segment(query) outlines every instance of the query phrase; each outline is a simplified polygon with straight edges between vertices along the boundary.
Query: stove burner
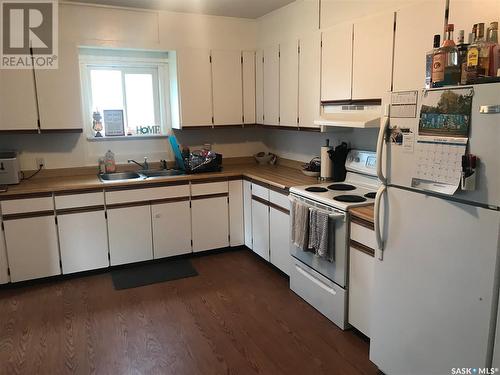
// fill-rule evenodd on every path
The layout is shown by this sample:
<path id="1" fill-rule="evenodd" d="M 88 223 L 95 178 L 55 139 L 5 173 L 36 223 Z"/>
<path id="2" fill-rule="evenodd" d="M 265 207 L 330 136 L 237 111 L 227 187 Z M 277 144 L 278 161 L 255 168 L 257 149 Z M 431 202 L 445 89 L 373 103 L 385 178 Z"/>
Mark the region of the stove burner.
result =
<path id="1" fill-rule="evenodd" d="M 339 183 L 337 184 L 333 184 L 328 186 L 328 189 L 332 190 L 341 191 L 346 191 L 355 190 L 356 188 L 355 186 L 347 184 Z"/>
<path id="2" fill-rule="evenodd" d="M 340 196 L 335 196 L 333 199 L 337 201 L 344 202 L 352 203 L 363 202 L 367 200 L 367 199 L 361 196 L 357 195 L 338 195 Z"/>
<path id="3" fill-rule="evenodd" d="M 309 192 L 327 192 L 328 190 L 326 188 L 317 186 L 312 186 L 305 189 L 305 190 Z"/>
<path id="4" fill-rule="evenodd" d="M 376 196 L 376 192 L 370 192 L 366 194 L 363 196 L 367 198 L 374 199 Z"/>

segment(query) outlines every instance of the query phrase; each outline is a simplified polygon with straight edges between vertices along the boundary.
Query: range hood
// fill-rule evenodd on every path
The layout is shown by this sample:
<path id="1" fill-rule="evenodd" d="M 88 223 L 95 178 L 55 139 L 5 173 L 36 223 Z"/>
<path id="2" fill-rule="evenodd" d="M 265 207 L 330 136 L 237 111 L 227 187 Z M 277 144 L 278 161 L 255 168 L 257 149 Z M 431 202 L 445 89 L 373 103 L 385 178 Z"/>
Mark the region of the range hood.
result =
<path id="1" fill-rule="evenodd" d="M 383 115 L 381 100 L 372 100 L 354 101 L 356 100 L 325 102 L 321 102 L 321 119 L 314 121 L 314 125 L 320 125 L 322 132 L 327 132 L 335 129 L 332 128 L 379 128 L 381 123 L 381 118 Z"/>

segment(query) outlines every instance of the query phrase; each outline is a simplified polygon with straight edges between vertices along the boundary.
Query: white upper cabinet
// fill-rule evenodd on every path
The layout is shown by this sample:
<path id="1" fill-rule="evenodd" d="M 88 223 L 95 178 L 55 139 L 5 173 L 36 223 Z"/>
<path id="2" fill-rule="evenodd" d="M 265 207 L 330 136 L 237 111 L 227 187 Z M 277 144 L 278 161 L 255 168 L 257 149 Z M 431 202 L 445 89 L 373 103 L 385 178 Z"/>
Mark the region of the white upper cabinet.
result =
<path id="1" fill-rule="evenodd" d="M 264 125 L 279 125 L 280 123 L 279 117 L 280 109 L 280 82 L 279 45 L 275 44 L 264 49 L 264 57 L 263 82 L 264 92 L 263 96 L 264 104 Z"/>
<path id="2" fill-rule="evenodd" d="M 243 100 L 242 96 L 243 92 L 242 83 L 242 64 L 240 51 L 218 50 L 212 50 L 211 54 L 212 58 L 213 103 L 214 125 L 228 125 L 241 124 L 243 116 Z"/>
<path id="3" fill-rule="evenodd" d="M 78 50 L 75 45 L 61 43 L 59 50 L 59 58 L 58 69 L 48 70 L 36 70 L 35 73 L 37 85 L 37 96 L 39 105 L 40 119 L 40 128 L 43 130 L 83 129 L 83 122 L 81 106 L 81 95 Z"/>
<path id="4" fill-rule="evenodd" d="M 243 124 L 252 124 L 256 123 L 256 69 L 255 62 L 256 56 L 254 51 L 242 51 L 242 68 L 243 90 Z"/>
<path id="5" fill-rule="evenodd" d="M 283 43 L 281 43 L 279 49 L 279 121 L 280 125 L 289 126 L 297 126 L 298 110 L 299 84 L 299 67 L 298 44 L 297 39 Z"/>
<path id="6" fill-rule="evenodd" d="M 351 99 L 352 73 L 353 24 L 348 24 L 343 24 L 330 28 L 322 33 L 321 38 L 321 100 L 324 101 Z"/>
<path id="7" fill-rule="evenodd" d="M 393 87 L 394 91 L 409 90 L 414 90 L 423 88 L 425 84 L 425 71 L 426 65 L 425 58 L 426 52 L 432 49 L 433 37 L 436 34 L 441 34 L 444 26 L 445 0 L 437 0 L 418 3 L 398 10 L 396 18 L 395 46 L 394 51 L 394 64 Z"/>
<path id="8" fill-rule="evenodd" d="M 9 70 L 0 69 L 0 130 L 38 130 L 38 119 L 36 101 L 36 97 L 32 70 L 19 70 L 15 69 Z"/>
<path id="9" fill-rule="evenodd" d="M 394 12 L 386 12 L 375 16 L 365 18 L 354 23 L 353 62 L 352 95 L 352 99 L 374 99 L 381 98 L 391 90 L 392 72 L 393 31 L 394 27 Z M 407 43 L 412 44 L 411 38 Z M 421 59 L 425 59 L 425 55 L 422 55 Z"/>
<path id="10" fill-rule="evenodd" d="M 260 124 L 264 124 L 264 50 L 257 50 L 255 58 L 256 63 L 255 70 L 255 75 L 256 99 L 256 123 Z"/>
<path id="11" fill-rule="evenodd" d="M 465 30 L 466 40 L 467 42 L 467 36 L 472 30 L 473 24 L 482 22 L 485 23 L 485 33 L 486 31 L 486 27 L 489 27 L 489 23 L 493 21 L 500 21 L 500 0 L 450 0 L 449 9 L 449 21 L 447 22 L 454 24 L 455 36 L 456 36 L 459 30 Z"/>
<path id="12" fill-rule="evenodd" d="M 299 87 L 298 114 L 300 127 L 317 127 L 313 122 L 319 117 L 320 109 L 320 72 L 321 50 L 320 44 L 321 36 L 319 32 L 315 32 L 305 35 L 300 38 L 299 45 L 300 49 L 299 54 Z"/>
<path id="13" fill-rule="evenodd" d="M 206 49 L 184 49 L 177 52 L 177 67 L 178 71 L 179 101 L 181 116 L 181 127 L 196 126 L 212 126 L 212 79 L 210 57 L 210 50 Z"/>

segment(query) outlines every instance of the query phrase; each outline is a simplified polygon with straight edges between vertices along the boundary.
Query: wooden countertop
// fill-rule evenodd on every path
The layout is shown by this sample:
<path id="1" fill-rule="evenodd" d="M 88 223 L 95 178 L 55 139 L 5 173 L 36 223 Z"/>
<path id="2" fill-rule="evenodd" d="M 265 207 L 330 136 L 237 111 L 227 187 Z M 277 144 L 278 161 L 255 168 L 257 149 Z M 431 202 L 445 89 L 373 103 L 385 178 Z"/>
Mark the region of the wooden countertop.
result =
<path id="1" fill-rule="evenodd" d="M 351 215 L 370 222 L 374 224 L 374 205 L 370 205 L 366 206 L 356 207 L 349 210 L 349 211 Z"/>
<path id="2" fill-rule="evenodd" d="M 280 189 L 286 190 L 293 186 L 312 184 L 317 183 L 317 179 L 312 177 L 305 176 L 300 170 L 290 167 L 278 165 L 274 166 L 269 165 L 263 166 L 245 163 L 247 164 L 233 164 L 225 166 L 222 172 L 203 173 L 190 175 L 150 178 L 145 180 L 110 182 L 101 182 L 95 173 L 91 174 L 83 174 L 67 175 L 56 177 L 38 177 L 31 180 L 26 180 L 17 185 L 9 185 L 8 191 L 0 194 L 0 199 L 19 195 L 54 192 L 91 189 L 96 189 L 121 186 L 143 185 L 181 181 L 191 181 L 218 178 L 232 178 L 239 177 L 246 178 L 270 185 Z"/>

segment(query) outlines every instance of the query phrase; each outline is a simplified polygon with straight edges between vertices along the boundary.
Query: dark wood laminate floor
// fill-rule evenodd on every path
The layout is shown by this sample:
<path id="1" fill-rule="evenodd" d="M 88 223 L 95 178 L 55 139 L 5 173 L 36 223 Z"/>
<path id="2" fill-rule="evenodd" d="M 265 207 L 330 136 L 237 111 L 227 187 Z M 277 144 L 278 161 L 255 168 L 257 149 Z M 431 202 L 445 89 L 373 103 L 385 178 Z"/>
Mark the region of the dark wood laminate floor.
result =
<path id="1" fill-rule="evenodd" d="M 368 358 L 368 344 L 351 332 L 343 332 L 289 290 L 287 279 L 246 250 L 193 258 L 193 263 L 200 276 L 126 290 L 114 291 L 109 273 L 0 291 L 0 374 L 203 374 L 373 374 L 378 371 Z"/>

